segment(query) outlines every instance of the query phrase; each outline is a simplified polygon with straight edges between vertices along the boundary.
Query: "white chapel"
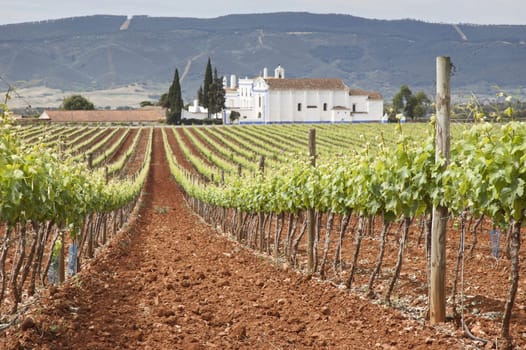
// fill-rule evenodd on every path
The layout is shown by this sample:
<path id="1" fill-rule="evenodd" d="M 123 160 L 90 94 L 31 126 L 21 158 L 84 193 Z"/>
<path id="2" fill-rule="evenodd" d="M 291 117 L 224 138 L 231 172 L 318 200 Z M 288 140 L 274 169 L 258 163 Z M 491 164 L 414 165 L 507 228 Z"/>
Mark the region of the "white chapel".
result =
<path id="1" fill-rule="evenodd" d="M 245 124 L 313 123 L 370 122 L 381 122 L 383 114 L 383 98 L 379 93 L 349 88 L 340 78 L 312 78 L 290 79 L 285 78 L 285 71 L 283 67 L 279 66 L 275 69 L 273 77 L 269 77 L 267 68 L 264 68 L 262 76 L 252 78 L 237 79 L 235 75 L 230 76 L 230 86 L 227 85 L 226 79 L 224 79 L 225 96 L 225 113 L 224 122 L 228 123 L 231 110 L 240 113 L 239 123 Z"/>

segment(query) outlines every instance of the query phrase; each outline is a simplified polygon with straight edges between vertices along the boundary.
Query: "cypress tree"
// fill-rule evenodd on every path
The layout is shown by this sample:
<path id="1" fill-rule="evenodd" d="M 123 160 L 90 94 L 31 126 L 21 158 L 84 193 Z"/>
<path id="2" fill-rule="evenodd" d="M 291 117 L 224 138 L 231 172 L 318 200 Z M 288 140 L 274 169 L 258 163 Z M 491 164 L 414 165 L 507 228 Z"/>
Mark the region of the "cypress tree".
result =
<path id="1" fill-rule="evenodd" d="M 202 101 L 200 101 L 200 103 L 203 107 L 208 108 L 209 108 L 210 102 L 209 100 L 210 96 L 210 89 L 213 82 L 211 60 L 209 57 L 207 64 L 205 72 L 204 82 L 202 92 Z M 208 114 L 208 118 L 209 116 L 209 119 L 211 114 L 209 110 Z"/>
<path id="2" fill-rule="evenodd" d="M 214 70 L 212 75 L 212 69 L 211 60 L 209 57 L 207 64 L 204 78 L 203 85 L 199 87 L 197 94 L 200 105 L 208 109 L 208 119 L 213 114 L 220 112 L 224 109 L 225 99 L 225 92 L 223 88 L 223 82 L 222 77 L 218 77 L 217 69 Z"/>
<path id="3" fill-rule="evenodd" d="M 208 106 L 209 115 L 214 114 L 221 112 L 224 108 L 225 100 L 225 92 L 223 88 L 223 78 L 218 76 L 217 69 L 214 69 L 214 72 L 212 84 L 210 85 L 209 96 L 209 108 Z"/>
<path id="4" fill-rule="evenodd" d="M 202 101 L 204 100 L 203 90 L 202 86 L 200 86 L 197 93 L 197 98 L 200 104 L 202 105 Z"/>
<path id="5" fill-rule="evenodd" d="M 183 105 L 178 69 L 175 70 L 174 78 L 172 84 L 169 89 L 167 98 L 166 103 L 167 101 L 168 108 L 166 113 L 167 117 L 167 124 L 180 124 L 181 120 L 181 116 Z"/>

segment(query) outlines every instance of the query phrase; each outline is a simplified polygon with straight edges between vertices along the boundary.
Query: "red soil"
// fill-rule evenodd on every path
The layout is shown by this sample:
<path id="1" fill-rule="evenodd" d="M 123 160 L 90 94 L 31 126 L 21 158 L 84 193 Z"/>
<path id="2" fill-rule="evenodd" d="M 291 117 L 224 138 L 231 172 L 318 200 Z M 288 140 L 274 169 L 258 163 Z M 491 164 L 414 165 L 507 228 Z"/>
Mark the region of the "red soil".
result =
<path id="1" fill-rule="evenodd" d="M 126 162 L 123 168 L 120 173 L 124 177 L 128 177 L 132 176 L 138 172 L 141 168 L 144 162 L 145 157 L 145 153 L 147 148 L 149 137 L 150 132 L 148 128 L 144 128 L 140 130 L 141 134 L 140 134 L 138 143 L 135 150 L 130 157 Z"/>
<path id="2" fill-rule="evenodd" d="M 141 129 L 135 128 L 130 128 L 129 132 L 125 139 L 117 149 L 115 153 L 109 157 L 108 158 L 108 164 L 114 163 L 116 161 L 129 149 L 137 133 Z"/>
<path id="3" fill-rule="evenodd" d="M 207 159 L 206 155 L 202 154 L 200 150 L 194 145 L 184 131 L 182 127 L 179 127 L 174 130 L 177 132 L 181 139 L 187 146 L 190 150 L 193 155 L 198 157 L 207 165 L 211 167 L 215 165 Z M 168 132 L 170 131 L 169 129 Z"/>

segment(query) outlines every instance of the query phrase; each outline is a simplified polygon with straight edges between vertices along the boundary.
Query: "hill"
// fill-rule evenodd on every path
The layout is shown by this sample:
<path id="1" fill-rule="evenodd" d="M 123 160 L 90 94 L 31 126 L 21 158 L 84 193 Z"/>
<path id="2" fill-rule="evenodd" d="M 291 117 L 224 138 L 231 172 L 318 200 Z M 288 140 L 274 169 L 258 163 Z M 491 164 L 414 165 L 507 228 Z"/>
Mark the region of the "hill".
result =
<path id="1" fill-rule="evenodd" d="M 447 24 L 428 23 L 412 20 L 391 21 L 366 19 L 347 15 L 298 13 L 273 13 L 265 14 L 230 15 L 211 19 L 185 18 L 161 18 L 138 16 L 132 18 L 126 30 L 120 30 L 127 17 L 102 15 L 0 26 L 0 76 L 22 88 L 34 86 L 71 91 L 110 89 L 135 84 L 151 91 L 154 98 L 163 87 L 168 88 L 176 66 L 182 74 L 183 93 L 187 101 L 192 99 L 201 81 L 207 58 L 211 56 L 221 75 L 254 76 L 266 66 L 271 70 L 279 64 L 286 68 L 287 77 L 342 77 L 348 85 L 378 91 L 387 97 L 392 96 L 402 84 L 408 84 L 415 89 L 423 89 L 430 94 L 434 92 L 435 57 L 439 55 L 451 56 L 456 71 L 452 80 L 454 92 L 458 95 L 471 93 L 493 94 L 495 84 L 509 91 L 522 91 L 526 76 L 526 26 Z"/>

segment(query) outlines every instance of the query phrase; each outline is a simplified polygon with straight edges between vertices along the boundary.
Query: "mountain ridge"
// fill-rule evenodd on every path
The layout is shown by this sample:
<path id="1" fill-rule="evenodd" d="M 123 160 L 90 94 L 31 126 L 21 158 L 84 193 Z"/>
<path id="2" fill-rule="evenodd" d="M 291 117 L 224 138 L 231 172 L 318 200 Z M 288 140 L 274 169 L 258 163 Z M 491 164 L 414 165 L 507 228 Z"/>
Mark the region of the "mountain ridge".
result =
<path id="1" fill-rule="evenodd" d="M 340 77 L 350 86 L 377 91 L 389 98 L 405 83 L 415 90 L 423 90 L 430 94 L 434 91 L 435 57 L 443 55 L 450 56 L 456 68 L 452 81 L 452 88 L 457 95 L 473 93 L 484 95 L 494 94 L 494 86 L 524 94 L 524 82 L 526 78 L 526 26 L 430 23 L 412 19 L 396 20 L 369 19 L 343 14 L 317 14 L 305 12 L 278 12 L 257 14 L 235 14 L 212 18 L 132 16 L 127 30 L 119 30 L 129 16 L 99 15 L 5 25 L 0 25 L 0 75 L 20 87 L 40 86 L 71 91 L 109 89 L 138 83 L 144 87 L 170 85 L 175 67 L 184 72 L 183 95 L 187 101 L 192 99 L 201 82 L 207 58 L 211 57 L 213 65 L 217 66 L 220 75 L 255 76 L 266 66 L 271 70 L 279 64 L 285 67 L 287 77 Z"/>

